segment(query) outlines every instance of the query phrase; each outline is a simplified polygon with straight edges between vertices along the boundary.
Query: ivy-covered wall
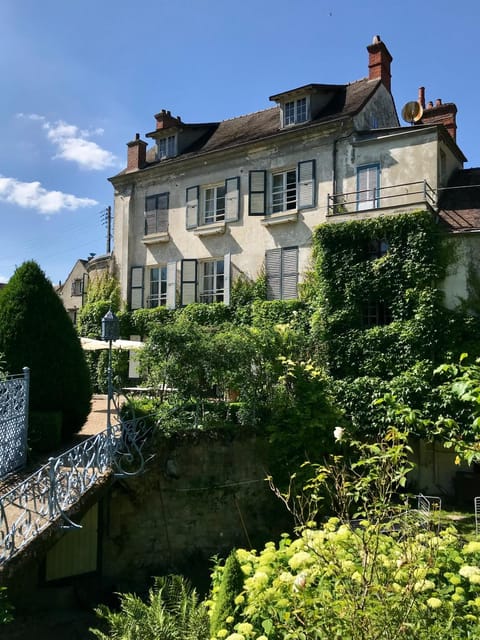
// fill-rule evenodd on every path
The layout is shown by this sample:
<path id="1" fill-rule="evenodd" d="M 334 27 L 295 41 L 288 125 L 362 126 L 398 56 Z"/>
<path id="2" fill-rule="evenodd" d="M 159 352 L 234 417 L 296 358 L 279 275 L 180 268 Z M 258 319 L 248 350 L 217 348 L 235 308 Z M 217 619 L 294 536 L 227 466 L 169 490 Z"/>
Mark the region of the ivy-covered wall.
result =
<path id="1" fill-rule="evenodd" d="M 317 228 L 314 237 L 313 271 L 305 287 L 306 298 L 314 301 L 317 308 L 312 320 L 314 342 L 331 373 L 337 377 L 377 376 L 390 377 L 411 366 L 418 360 L 440 361 L 453 346 L 457 339 L 455 332 L 455 318 L 444 306 L 440 286 L 454 253 L 447 235 L 429 211 L 418 212 L 358 221 L 324 224 Z"/>

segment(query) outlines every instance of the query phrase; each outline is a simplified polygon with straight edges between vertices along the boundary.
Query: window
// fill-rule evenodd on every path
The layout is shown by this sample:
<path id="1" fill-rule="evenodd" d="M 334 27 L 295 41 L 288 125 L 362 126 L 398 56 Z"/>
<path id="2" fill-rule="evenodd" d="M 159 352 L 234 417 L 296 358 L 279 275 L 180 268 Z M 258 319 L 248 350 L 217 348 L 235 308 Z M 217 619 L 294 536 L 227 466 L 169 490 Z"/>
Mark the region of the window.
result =
<path id="1" fill-rule="evenodd" d="M 367 259 L 372 260 L 377 259 L 383 257 L 387 253 L 389 249 L 389 245 L 386 239 L 373 239 L 369 241 L 367 249 Z"/>
<path id="2" fill-rule="evenodd" d="M 230 282 L 231 260 L 230 254 L 225 254 L 222 258 L 218 258 L 211 260 L 200 261 L 195 259 L 183 259 L 181 267 L 181 305 L 183 306 L 198 301 L 206 303 L 221 302 L 228 305 L 230 301 Z"/>
<path id="3" fill-rule="evenodd" d="M 209 224 L 225 220 L 225 203 L 226 189 L 225 184 L 206 188 L 202 192 L 203 198 L 203 224 Z"/>
<path id="4" fill-rule="evenodd" d="M 297 195 L 297 182 L 296 169 L 285 171 L 286 172 L 277 173 L 272 175 L 272 187 L 271 192 L 272 212 L 274 213 L 294 209 L 296 209 Z"/>
<path id="5" fill-rule="evenodd" d="M 267 300 L 282 299 L 297 299 L 298 271 L 298 247 L 290 247 L 288 248 L 280 248 L 267 251 L 265 261 L 267 285 Z"/>
<path id="6" fill-rule="evenodd" d="M 316 199 L 316 191 L 315 160 L 300 161 L 296 168 L 292 168 L 281 171 L 270 173 L 265 170 L 255 170 L 249 172 L 249 215 L 258 216 L 264 216 L 285 211 L 299 210 L 314 207 Z"/>
<path id="7" fill-rule="evenodd" d="M 168 219 L 169 197 L 169 192 L 146 197 L 145 202 L 145 235 L 168 232 Z"/>
<path id="8" fill-rule="evenodd" d="M 130 309 L 135 310 L 143 307 L 152 308 L 159 306 L 166 306 L 171 309 L 175 308 L 176 304 L 176 293 L 177 263 L 173 261 L 163 265 L 154 266 L 147 268 L 140 266 L 131 266 L 130 296 Z M 145 293 L 144 292 L 144 276 L 145 272 Z"/>
<path id="9" fill-rule="evenodd" d="M 373 165 L 369 165 L 357 168 L 357 211 L 371 209 L 379 207 L 379 187 L 380 169 L 378 164 Z"/>
<path id="10" fill-rule="evenodd" d="M 391 311 L 384 301 L 375 301 L 369 300 L 364 304 L 363 323 L 366 328 L 371 328 L 377 326 L 383 326 L 392 323 Z"/>
<path id="11" fill-rule="evenodd" d="M 205 303 L 220 302 L 224 302 L 224 259 L 220 260 L 204 262 L 200 264 L 201 270 L 200 301 Z"/>
<path id="12" fill-rule="evenodd" d="M 224 183 L 215 185 L 195 186 L 187 188 L 186 193 L 186 229 L 193 229 L 199 226 L 212 224 L 222 222 L 234 222 L 239 219 L 240 207 L 240 181 L 239 177 L 227 178 Z"/>
<path id="13" fill-rule="evenodd" d="M 307 99 L 308 98 L 304 97 L 293 101 L 285 102 L 283 109 L 284 119 L 284 126 L 306 122 L 308 118 L 308 108 Z"/>
<path id="14" fill-rule="evenodd" d="M 80 278 L 78 278 L 73 280 L 71 287 L 71 296 L 81 296 L 83 292 L 83 280 Z"/>
<path id="15" fill-rule="evenodd" d="M 172 157 L 176 155 L 175 151 L 176 143 L 176 136 L 172 135 L 158 140 L 157 147 L 157 156 L 159 160 L 168 158 Z"/>
<path id="16" fill-rule="evenodd" d="M 147 307 L 150 308 L 167 305 L 167 265 L 160 267 L 154 267 L 149 270 L 149 295 L 147 301 Z"/>

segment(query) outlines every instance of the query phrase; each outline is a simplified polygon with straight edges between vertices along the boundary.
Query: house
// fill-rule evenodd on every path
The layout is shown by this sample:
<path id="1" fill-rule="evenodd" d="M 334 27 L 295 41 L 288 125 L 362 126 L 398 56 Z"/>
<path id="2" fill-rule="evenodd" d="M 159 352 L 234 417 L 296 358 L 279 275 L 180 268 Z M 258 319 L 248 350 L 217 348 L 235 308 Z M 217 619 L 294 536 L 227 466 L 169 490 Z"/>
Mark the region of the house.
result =
<path id="1" fill-rule="evenodd" d="M 297 297 L 299 283 L 309 266 L 313 228 L 327 221 L 342 221 L 423 209 L 439 211 L 439 197 L 462 173 L 465 157 L 456 143 L 456 106 L 451 103 L 425 103 L 424 89 L 419 90 L 420 119 L 401 127 L 391 91 L 391 54 L 378 35 L 368 47 L 368 76 L 348 84 L 308 84 L 270 96 L 274 107 L 220 122 L 186 123 L 166 109 L 155 115 L 155 129 L 145 135 L 151 140 L 150 148 L 138 133 L 128 145 L 126 169 L 110 179 L 115 191 L 114 262 L 120 280 L 121 294 L 131 309 L 164 305 L 172 308 L 196 301 L 229 303 L 232 283 L 239 275 L 252 279 L 265 270 L 268 299 L 289 299 Z M 444 211 L 453 211 L 452 202 L 445 202 Z"/>
<path id="2" fill-rule="evenodd" d="M 55 289 L 63 303 L 73 323 L 76 324 L 78 312 L 83 306 L 89 281 L 93 278 L 99 277 L 106 272 L 111 272 L 111 253 L 97 256 L 95 254 L 91 254 L 88 259 L 78 259 L 63 284 L 60 282 Z"/>

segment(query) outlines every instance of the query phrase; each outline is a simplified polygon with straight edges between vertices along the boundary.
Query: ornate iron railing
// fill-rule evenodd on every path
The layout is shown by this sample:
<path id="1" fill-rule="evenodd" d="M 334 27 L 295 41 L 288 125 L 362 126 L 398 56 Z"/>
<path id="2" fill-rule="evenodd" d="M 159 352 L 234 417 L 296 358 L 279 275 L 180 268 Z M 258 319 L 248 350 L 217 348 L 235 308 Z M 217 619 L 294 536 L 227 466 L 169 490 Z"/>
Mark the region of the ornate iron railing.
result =
<path id="1" fill-rule="evenodd" d="M 63 528 L 79 528 L 66 513 L 73 505 L 106 475 L 112 473 L 118 477 L 139 475 L 144 469 L 146 461 L 144 450 L 150 430 L 145 417 L 116 424 L 56 457 L 50 459 L 47 463 L 0 498 L 0 565 L 22 550 L 35 537 L 55 521 Z"/>
<path id="2" fill-rule="evenodd" d="M 29 369 L 24 367 L 22 375 L 10 376 L 4 380 L 0 380 L 0 478 L 25 465 L 27 453 L 28 409 L 29 385 Z"/>

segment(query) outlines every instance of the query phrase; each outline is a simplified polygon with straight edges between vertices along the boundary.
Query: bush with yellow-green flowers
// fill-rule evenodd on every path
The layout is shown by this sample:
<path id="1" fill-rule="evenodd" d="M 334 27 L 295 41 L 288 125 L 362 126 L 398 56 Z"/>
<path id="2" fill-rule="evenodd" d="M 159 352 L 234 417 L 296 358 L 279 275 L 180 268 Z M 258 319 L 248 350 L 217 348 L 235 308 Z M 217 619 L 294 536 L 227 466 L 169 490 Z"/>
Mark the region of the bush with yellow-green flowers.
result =
<path id="1" fill-rule="evenodd" d="M 437 532 L 416 527 L 402 528 L 400 519 L 391 524 L 375 525 L 366 520 L 350 525 L 333 518 L 321 527 L 306 529 L 294 540 L 285 535 L 277 545 L 270 541 L 262 551 L 237 550 L 236 554 L 245 576 L 243 592 L 235 599 L 238 615 L 230 617 L 214 637 L 226 640 L 396 640 L 400 639 L 421 640 L 460 640 L 480 638 L 480 542 L 464 543 L 453 528 Z M 221 574 L 217 567 L 213 574 L 213 586 L 209 607 L 213 611 Z"/>

